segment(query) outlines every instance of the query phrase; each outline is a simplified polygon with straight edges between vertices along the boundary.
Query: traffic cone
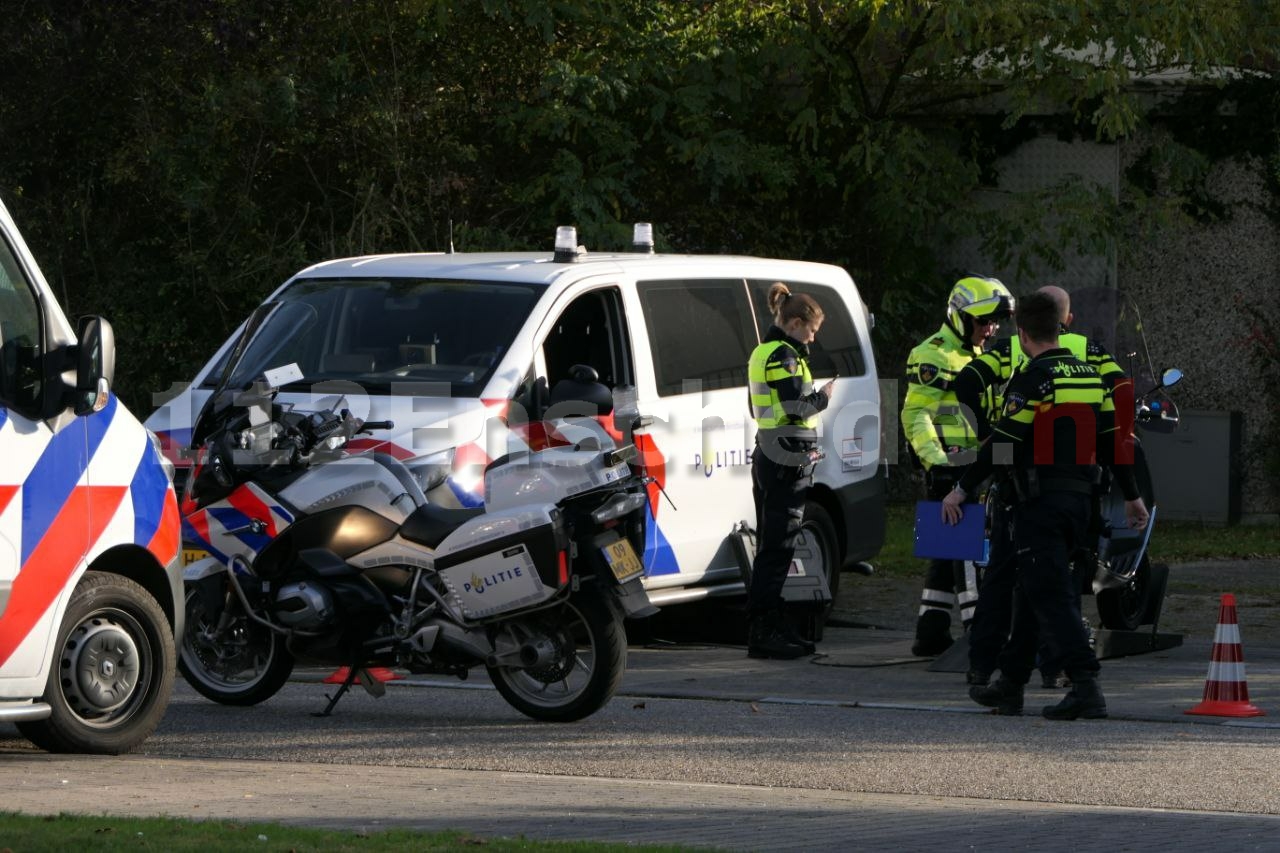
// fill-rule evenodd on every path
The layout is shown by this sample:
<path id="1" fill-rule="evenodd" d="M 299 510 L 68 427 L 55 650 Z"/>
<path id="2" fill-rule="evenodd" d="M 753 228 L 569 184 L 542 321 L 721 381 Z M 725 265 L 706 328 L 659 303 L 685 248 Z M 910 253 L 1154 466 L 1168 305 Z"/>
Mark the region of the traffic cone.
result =
<path id="1" fill-rule="evenodd" d="M 404 679 L 403 676 L 388 668 L 382 667 L 370 667 L 365 669 L 371 677 L 380 682 L 385 682 Z M 342 684 L 346 682 L 351 668 L 343 666 L 321 681 L 325 684 Z"/>
<path id="2" fill-rule="evenodd" d="M 1216 630 L 1210 664 L 1202 701 L 1184 714 L 1233 717 L 1248 717 L 1264 715 L 1264 711 L 1249 703 L 1248 691 L 1234 595 L 1226 592 L 1221 598 L 1220 614 Z"/>

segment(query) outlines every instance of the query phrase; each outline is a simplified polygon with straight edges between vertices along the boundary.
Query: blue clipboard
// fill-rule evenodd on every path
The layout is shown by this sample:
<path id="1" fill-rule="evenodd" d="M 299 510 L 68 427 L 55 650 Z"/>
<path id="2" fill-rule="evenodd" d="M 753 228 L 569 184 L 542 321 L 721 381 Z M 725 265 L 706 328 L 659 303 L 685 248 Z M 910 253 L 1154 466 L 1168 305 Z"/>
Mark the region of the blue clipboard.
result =
<path id="1" fill-rule="evenodd" d="M 942 521 L 941 501 L 919 501 L 916 506 L 914 550 L 914 556 L 920 558 L 984 562 L 987 558 L 984 505 L 977 503 L 967 503 L 963 505 L 963 518 L 955 525 L 949 525 Z"/>

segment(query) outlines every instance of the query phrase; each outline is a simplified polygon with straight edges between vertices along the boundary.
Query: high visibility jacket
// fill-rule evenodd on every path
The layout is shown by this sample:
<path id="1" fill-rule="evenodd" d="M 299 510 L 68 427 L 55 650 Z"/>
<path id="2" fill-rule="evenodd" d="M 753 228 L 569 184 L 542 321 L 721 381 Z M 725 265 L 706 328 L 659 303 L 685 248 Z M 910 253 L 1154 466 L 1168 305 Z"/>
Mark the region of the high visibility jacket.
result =
<path id="1" fill-rule="evenodd" d="M 947 463 L 948 448 L 971 449 L 978 445 L 977 434 L 962 414 L 952 387 L 955 377 L 978 353 L 977 348 L 962 339 L 945 323 L 939 331 L 912 350 L 908 357 L 907 370 L 907 388 L 901 416 L 903 430 L 911 447 L 926 469 Z"/>
<path id="2" fill-rule="evenodd" d="M 984 438 L 990 425 L 999 419 L 1003 406 L 1003 391 L 1011 377 L 1026 365 L 1027 359 L 1021 348 L 1019 339 L 1015 336 L 999 341 L 988 350 L 975 358 L 962 370 L 955 383 L 955 390 L 958 402 L 972 411 L 977 422 L 980 436 Z M 1063 331 L 1059 338 L 1060 347 L 1067 350 L 1076 358 L 1094 367 L 1107 386 L 1112 389 L 1128 380 L 1123 370 L 1103 347 L 1082 335 Z"/>
<path id="3" fill-rule="evenodd" d="M 1067 350 L 1077 359 L 1087 363 L 1088 340 L 1085 336 L 1065 331 L 1059 335 L 1059 346 Z M 1009 338 L 1009 358 L 1012 370 L 1017 370 L 1022 368 L 1028 360 L 1021 347 L 1020 340 L 1016 334 Z M 1004 376 L 1006 381 L 1010 377 Z"/>
<path id="4" fill-rule="evenodd" d="M 770 430 L 803 439 L 815 439 L 819 413 L 827 404 L 826 396 L 814 390 L 807 359 L 808 347 L 792 339 L 776 327 L 771 327 L 765 339 L 751 354 L 748 365 L 748 381 L 751 413 L 761 431 Z"/>
<path id="5" fill-rule="evenodd" d="M 1138 496 L 1128 453 L 1118 455 L 1114 400 L 1096 368 L 1077 358 L 1066 348 L 1055 348 L 1029 360 L 1008 384 L 1001 415 L 993 429 L 991 440 L 983 444 L 974 463 L 966 471 L 958 485 L 967 492 L 975 489 L 994 469 L 993 461 L 997 446 L 1013 452 L 1006 454 L 1021 482 L 1027 485 L 1026 475 L 1033 470 L 1040 491 L 1089 491 L 1094 481 L 1095 465 L 1101 463 L 1111 467 L 1127 500 Z"/>

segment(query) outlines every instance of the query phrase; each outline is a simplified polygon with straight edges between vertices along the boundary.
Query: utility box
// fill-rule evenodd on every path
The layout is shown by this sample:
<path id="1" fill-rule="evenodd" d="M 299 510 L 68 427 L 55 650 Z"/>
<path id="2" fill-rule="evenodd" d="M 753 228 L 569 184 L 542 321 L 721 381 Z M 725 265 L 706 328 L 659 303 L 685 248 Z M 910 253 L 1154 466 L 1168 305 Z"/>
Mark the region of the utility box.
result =
<path id="1" fill-rule="evenodd" d="M 1242 425 L 1240 411 L 1182 410 L 1178 427 L 1174 432 L 1165 434 L 1138 431 L 1150 470 L 1160 520 L 1200 521 L 1209 524 L 1225 525 L 1238 522 L 1241 510 L 1241 474 L 1239 466 Z"/>

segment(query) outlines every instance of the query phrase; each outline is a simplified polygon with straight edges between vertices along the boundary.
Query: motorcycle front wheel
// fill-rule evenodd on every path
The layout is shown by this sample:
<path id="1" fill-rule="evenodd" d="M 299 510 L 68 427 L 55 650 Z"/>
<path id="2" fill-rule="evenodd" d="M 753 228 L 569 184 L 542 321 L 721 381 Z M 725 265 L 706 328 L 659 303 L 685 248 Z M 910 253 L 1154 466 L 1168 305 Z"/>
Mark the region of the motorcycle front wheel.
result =
<path id="1" fill-rule="evenodd" d="M 238 601 L 233 598 L 227 602 L 227 623 L 219 630 L 219 617 L 206 611 L 205 598 L 189 587 L 186 594 L 186 627 L 179 655 L 178 668 L 185 679 L 197 692 L 211 700 L 225 705 L 250 706 L 264 701 L 279 691 L 292 673 L 294 661 L 281 636 L 248 617 Z"/>
<path id="2" fill-rule="evenodd" d="M 1160 603 L 1152 600 L 1157 593 L 1153 586 L 1149 553 L 1145 553 L 1139 562 L 1132 578 L 1122 586 L 1098 592 L 1095 596 L 1101 627 L 1112 630 L 1136 630 L 1146 623 L 1147 612 Z M 1135 446 L 1134 473 L 1140 493 L 1148 509 L 1155 506 L 1153 483 L 1145 454 L 1140 444 Z M 1113 529 L 1123 529 L 1126 525 L 1123 497 L 1114 485 L 1104 498 L 1102 511 Z"/>
<path id="3" fill-rule="evenodd" d="M 525 715 L 540 721 L 569 722 L 585 718 L 605 705 L 621 683 L 626 661 L 626 641 L 622 623 L 610 608 L 599 590 L 583 588 L 557 609 L 531 617 L 525 628 L 535 636 L 549 641 L 554 651 L 550 661 L 531 668 L 508 666 L 488 667 L 488 673 L 496 688 L 508 703 Z"/>

